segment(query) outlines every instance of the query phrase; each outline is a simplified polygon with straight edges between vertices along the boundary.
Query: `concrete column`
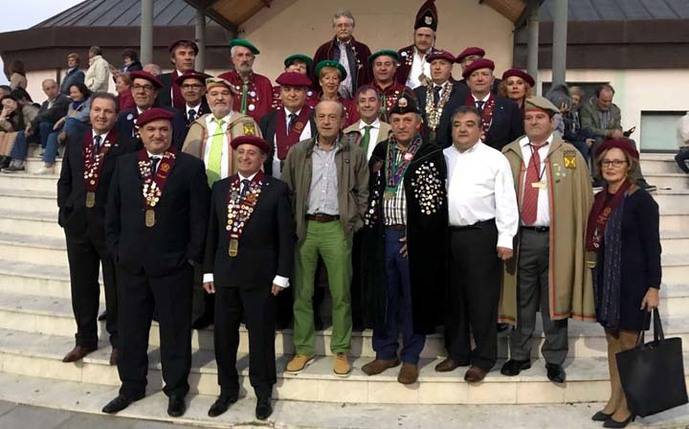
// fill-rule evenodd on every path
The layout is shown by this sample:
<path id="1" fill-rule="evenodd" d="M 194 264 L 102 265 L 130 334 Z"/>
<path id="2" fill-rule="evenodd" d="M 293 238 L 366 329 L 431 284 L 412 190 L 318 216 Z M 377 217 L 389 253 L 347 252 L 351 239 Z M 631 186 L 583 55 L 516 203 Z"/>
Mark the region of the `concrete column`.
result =
<path id="1" fill-rule="evenodd" d="M 538 82 L 538 65 L 539 43 L 539 0 L 530 0 L 528 7 L 530 8 L 529 12 L 528 25 L 527 66 L 527 71 L 536 81 L 536 91 L 540 96 L 540 86 Z"/>
<path id="2" fill-rule="evenodd" d="M 566 66 L 567 40 L 568 0 L 553 0 L 553 16 L 554 20 L 553 25 L 552 62 L 553 85 L 566 83 Z"/>
<path id="3" fill-rule="evenodd" d="M 205 71 L 206 43 L 206 19 L 203 11 L 201 8 L 197 8 L 196 12 L 195 33 L 195 40 L 199 48 L 199 51 L 196 57 L 195 64 L 196 70 L 201 72 Z"/>
<path id="4" fill-rule="evenodd" d="M 153 0 L 141 0 L 141 20 L 140 31 L 141 29 L 140 38 L 140 58 L 143 65 L 153 62 Z"/>

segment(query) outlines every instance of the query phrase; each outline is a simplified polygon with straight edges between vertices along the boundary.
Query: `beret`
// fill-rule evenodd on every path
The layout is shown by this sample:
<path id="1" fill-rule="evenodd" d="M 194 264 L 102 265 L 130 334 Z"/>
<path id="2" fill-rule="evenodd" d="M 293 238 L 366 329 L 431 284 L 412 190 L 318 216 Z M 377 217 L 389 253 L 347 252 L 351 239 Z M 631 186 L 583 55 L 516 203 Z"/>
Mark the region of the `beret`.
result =
<path id="1" fill-rule="evenodd" d="M 399 63 L 400 59 L 399 55 L 396 51 L 388 49 L 384 49 L 376 52 L 370 55 L 368 59 L 368 64 L 372 64 L 374 60 L 380 56 L 388 56 L 392 58 L 397 62 Z"/>
<path id="2" fill-rule="evenodd" d="M 393 114 L 420 113 L 418 109 L 416 98 L 412 95 L 408 94 L 405 91 L 398 99 L 390 110 L 389 114 L 392 115 Z"/>
<path id="3" fill-rule="evenodd" d="M 255 136 L 246 135 L 237 137 L 231 140 L 231 147 L 236 150 L 239 146 L 245 144 L 249 144 L 257 147 L 265 154 L 270 153 L 270 148 L 266 141 L 259 137 Z"/>
<path id="4" fill-rule="evenodd" d="M 235 46 L 240 46 L 244 47 L 248 49 L 255 55 L 261 54 L 260 53 L 260 52 L 252 43 L 245 39 L 237 38 L 233 39 L 229 42 L 229 47 L 231 48 Z"/>
<path id="5" fill-rule="evenodd" d="M 175 49 L 181 44 L 190 44 L 194 50 L 195 54 L 198 54 L 199 49 L 197 44 L 194 41 L 186 39 L 181 39 L 172 43 L 169 47 L 169 52 L 173 53 Z"/>
<path id="6" fill-rule="evenodd" d="M 332 60 L 324 60 L 319 62 L 316 66 L 314 73 L 317 78 L 320 78 L 320 73 L 323 68 L 328 67 L 335 68 L 339 71 L 340 75 L 340 79 L 343 80 L 347 77 L 347 73 L 344 67 L 339 62 Z"/>
<path id="7" fill-rule="evenodd" d="M 181 86 L 183 82 L 187 79 L 194 79 L 198 80 L 203 83 L 205 83 L 206 79 L 212 76 L 207 74 L 193 70 L 189 70 L 185 72 L 180 76 L 175 79 L 175 83 L 179 86 Z"/>
<path id="8" fill-rule="evenodd" d="M 462 73 L 463 78 L 467 79 L 471 74 L 477 70 L 487 68 L 491 70 L 495 70 L 495 66 L 493 61 L 489 59 L 482 58 L 473 62 L 469 65 L 465 67 Z"/>
<path id="9" fill-rule="evenodd" d="M 533 95 L 526 98 L 524 102 L 524 109 L 525 111 L 537 109 L 538 110 L 542 110 L 548 113 L 552 116 L 553 114 L 560 113 L 560 111 L 551 101 L 544 97 L 540 96 Z"/>
<path id="10" fill-rule="evenodd" d="M 600 145 L 596 151 L 596 157 L 600 156 L 604 152 L 608 150 L 613 148 L 617 148 L 628 154 L 631 157 L 636 160 L 639 160 L 639 153 L 631 140 L 626 138 L 624 139 L 612 139 L 606 140 Z"/>
<path id="11" fill-rule="evenodd" d="M 296 72 L 284 72 L 276 79 L 276 83 L 283 86 L 304 87 L 310 87 L 312 83 L 308 77 L 302 73 Z"/>
<path id="12" fill-rule="evenodd" d="M 142 70 L 143 71 L 135 71 L 128 73 L 132 81 L 135 79 L 143 79 L 147 80 L 152 83 L 155 88 L 159 89 L 163 87 L 163 85 L 157 77 L 150 73 Z"/>
<path id="13" fill-rule="evenodd" d="M 174 114 L 168 110 L 161 108 L 155 107 L 147 110 L 142 113 L 136 118 L 136 124 L 139 128 L 143 126 L 150 122 L 158 120 L 165 120 L 172 121 Z"/>
<path id="14" fill-rule="evenodd" d="M 482 48 L 476 47 L 466 47 L 456 58 L 456 62 L 462 62 L 466 57 L 474 55 L 477 55 L 481 57 L 485 56 L 485 52 Z"/>
<path id="15" fill-rule="evenodd" d="M 312 58 L 304 54 L 295 54 L 288 56 L 284 61 L 284 66 L 287 67 L 294 63 L 294 62 L 299 61 L 304 63 L 307 65 L 307 69 L 311 67 L 313 62 Z"/>
<path id="16" fill-rule="evenodd" d="M 209 90 L 213 87 L 218 86 L 223 86 L 227 87 L 230 91 L 234 93 L 235 92 L 235 88 L 234 87 L 230 82 L 225 79 L 218 77 L 209 77 L 205 79 L 206 89 Z"/>
<path id="17" fill-rule="evenodd" d="M 534 87 L 535 83 L 534 79 L 531 75 L 526 72 L 519 69 L 512 68 L 505 71 L 502 76 L 502 80 L 505 80 L 510 77 L 518 77 L 524 80 L 529 86 Z"/>
<path id="18" fill-rule="evenodd" d="M 455 57 L 449 51 L 443 50 L 434 50 L 434 51 L 427 55 L 425 60 L 429 63 L 437 59 L 443 59 L 449 61 L 450 63 L 454 63 L 455 61 Z"/>

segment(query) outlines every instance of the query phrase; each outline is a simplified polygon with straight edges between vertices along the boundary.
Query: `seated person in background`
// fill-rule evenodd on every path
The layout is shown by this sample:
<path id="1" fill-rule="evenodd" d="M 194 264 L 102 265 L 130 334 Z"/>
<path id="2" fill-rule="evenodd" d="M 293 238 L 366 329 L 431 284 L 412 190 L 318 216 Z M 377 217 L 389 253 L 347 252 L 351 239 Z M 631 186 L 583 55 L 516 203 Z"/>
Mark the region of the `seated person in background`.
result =
<path id="1" fill-rule="evenodd" d="M 144 69 L 141 63 L 138 58 L 137 52 L 132 49 L 126 49 L 122 52 L 122 56 L 123 64 L 121 70 L 122 73 L 129 73 L 135 71 L 140 71 Z"/>
<path id="2" fill-rule="evenodd" d="M 0 168 L 7 167 L 11 160 L 9 155 L 11 151 L 18 132 L 25 129 L 26 125 L 34 119 L 38 112 L 38 108 L 29 102 L 25 103 L 19 100 L 17 96 L 13 94 L 5 94 L 0 99 L 1 108 L 0 113 Z"/>
<path id="3" fill-rule="evenodd" d="M 69 89 L 72 84 L 77 83 L 83 83 L 85 76 L 84 72 L 79 68 L 80 64 L 80 56 L 76 53 L 72 52 L 67 55 L 67 69 L 61 82 L 60 87 L 60 92 L 61 92 L 69 97 Z"/>
<path id="4" fill-rule="evenodd" d="M 0 85 L 0 97 L 3 97 L 10 94 L 12 91 L 11 87 L 7 85 Z"/>
<path id="5" fill-rule="evenodd" d="M 674 159 L 682 171 L 689 174 L 689 167 L 687 164 L 687 160 L 689 160 L 689 111 L 678 121 L 677 130 L 677 139 L 680 149 Z"/>
<path id="6" fill-rule="evenodd" d="M 115 87 L 117 92 L 119 111 L 127 110 L 136 107 L 131 91 L 131 79 L 128 73 L 119 73 L 116 78 L 115 82 Z"/>

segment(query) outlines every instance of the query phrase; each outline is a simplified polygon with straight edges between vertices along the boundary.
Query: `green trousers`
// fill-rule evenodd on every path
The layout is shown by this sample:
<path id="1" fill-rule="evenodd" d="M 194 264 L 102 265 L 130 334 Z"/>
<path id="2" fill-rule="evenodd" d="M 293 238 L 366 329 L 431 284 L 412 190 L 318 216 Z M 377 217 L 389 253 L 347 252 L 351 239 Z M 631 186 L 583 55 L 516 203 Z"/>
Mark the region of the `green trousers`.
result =
<path id="1" fill-rule="evenodd" d="M 329 288 L 332 299 L 332 331 L 330 348 L 333 353 L 345 353 L 349 351 L 352 331 L 350 288 L 352 274 L 351 261 L 351 239 L 346 237 L 339 221 L 323 223 L 308 220 L 306 228 L 306 237 L 297 247 L 295 268 L 294 303 L 294 326 L 293 339 L 297 354 L 306 355 L 315 355 L 315 333 L 312 301 L 317 264 L 319 253 L 323 260 L 327 271 Z"/>

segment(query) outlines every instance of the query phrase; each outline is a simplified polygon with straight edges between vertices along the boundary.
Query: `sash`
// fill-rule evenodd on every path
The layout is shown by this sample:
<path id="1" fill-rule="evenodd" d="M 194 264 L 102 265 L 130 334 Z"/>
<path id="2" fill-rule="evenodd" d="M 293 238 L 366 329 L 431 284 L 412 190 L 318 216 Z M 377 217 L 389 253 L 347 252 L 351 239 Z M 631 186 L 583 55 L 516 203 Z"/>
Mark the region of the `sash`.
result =
<path id="1" fill-rule="evenodd" d="M 481 122 L 482 132 L 480 137 L 482 142 L 485 142 L 486 137 L 492 124 L 494 110 L 495 108 L 495 99 L 491 92 L 488 100 L 484 103 L 483 109 L 481 113 Z M 475 107 L 475 101 L 470 92 L 465 101 L 465 105 Z"/>
<path id="2" fill-rule="evenodd" d="M 287 131 L 287 116 L 285 108 L 278 110 L 276 120 L 277 120 L 275 136 L 278 158 L 284 161 L 290 148 L 299 142 L 300 136 L 308 122 L 311 115 L 311 110 L 308 106 L 304 105 L 299 114 L 289 133 Z"/>
<path id="3" fill-rule="evenodd" d="M 137 154 L 139 171 L 142 182 L 142 191 L 145 213 L 146 227 L 152 227 L 155 223 L 155 208 L 163 194 L 170 173 L 175 164 L 176 156 L 176 150 L 171 146 L 163 155 L 157 170 L 154 175 L 151 168 L 151 161 L 145 148 L 140 150 Z"/>
<path id="4" fill-rule="evenodd" d="M 87 132 L 84 137 L 83 142 L 84 170 L 84 186 L 87 192 L 91 192 L 95 193 L 98 187 L 105 156 L 106 156 L 117 137 L 116 129 L 112 128 L 105 137 L 99 149 L 98 153 L 95 153 L 93 146 L 93 137 L 91 132 Z"/>
<path id="5" fill-rule="evenodd" d="M 238 253 L 238 244 L 244 229 L 250 218 L 258 201 L 262 188 L 264 175 L 262 171 L 259 171 L 252 180 L 249 186 L 249 190 L 241 197 L 241 182 L 238 174 L 234 175 L 230 183 L 227 196 L 227 220 L 226 229 L 228 233 L 229 242 L 228 253 L 230 257 L 235 257 Z"/>
<path id="6" fill-rule="evenodd" d="M 393 137 L 389 137 L 386 155 L 386 170 L 385 174 L 386 184 L 384 194 L 384 198 L 389 199 L 395 197 L 399 185 L 408 167 L 422 143 L 421 136 L 417 134 L 410 144 L 407 151 L 403 153 L 399 162 L 397 162 L 397 153 L 399 150 L 397 147 L 397 140 Z"/>

